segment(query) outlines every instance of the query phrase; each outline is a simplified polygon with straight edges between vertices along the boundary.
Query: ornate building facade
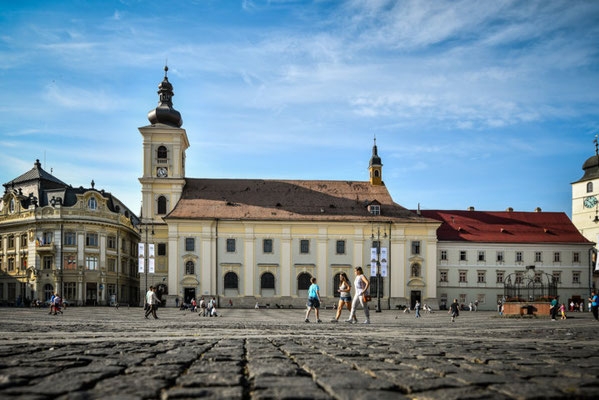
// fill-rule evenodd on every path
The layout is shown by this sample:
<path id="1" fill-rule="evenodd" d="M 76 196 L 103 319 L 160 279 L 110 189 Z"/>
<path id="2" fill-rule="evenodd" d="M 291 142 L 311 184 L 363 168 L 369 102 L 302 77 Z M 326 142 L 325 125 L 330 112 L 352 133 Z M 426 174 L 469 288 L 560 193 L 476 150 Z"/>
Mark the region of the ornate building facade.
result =
<path id="1" fill-rule="evenodd" d="M 156 270 L 149 281 L 154 284 L 167 283 L 167 303 L 173 306 L 177 297 L 186 301 L 203 296 L 216 296 L 227 303 L 230 299 L 237 306 L 252 306 L 257 302 L 273 306 L 304 305 L 310 278 L 317 277 L 325 304 L 332 305 L 337 295 L 339 274 L 344 271 L 352 278 L 354 266 L 362 266 L 366 274 L 370 276 L 371 250 L 378 243 L 388 250 L 388 276 L 382 279 L 381 286 L 384 308 L 419 300 L 437 305 L 436 268 L 437 243 L 436 232 L 439 222 L 416 215 L 393 201 L 382 179 L 382 162 L 375 144 L 369 166 L 369 181 L 333 181 L 237 179 L 193 179 L 185 176 L 185 152 L 189 145 L 187 133 L 181 128 L 182 118 L 172 105 L 173 88 L 166 74 L 159 86 L 159 106 L 148 114 L 150 125 L 138 128 L 143 138 L 142 224 L 153 227 L 150 241 L 156 246 Z M 375 294 L 378 284 L 376 279 L 371 279 Z"/>
<path id="2" fill-rule="evenodd" d="M 73 188 L 45 171 L 37 159 L 31 170 L 4 185 L 5 191 L 0 201 L 0 302 L 4 304 L 26 303 L 34 298 L 46 302 L 56 291 L 71 304 L 103 305 L 112 301 L 131 304 L 139 304 L 139 280 L 137 268 L 138 219 L 123 203 L 109 193 L 94 188 L 93 180 L 91 188 Z"/>

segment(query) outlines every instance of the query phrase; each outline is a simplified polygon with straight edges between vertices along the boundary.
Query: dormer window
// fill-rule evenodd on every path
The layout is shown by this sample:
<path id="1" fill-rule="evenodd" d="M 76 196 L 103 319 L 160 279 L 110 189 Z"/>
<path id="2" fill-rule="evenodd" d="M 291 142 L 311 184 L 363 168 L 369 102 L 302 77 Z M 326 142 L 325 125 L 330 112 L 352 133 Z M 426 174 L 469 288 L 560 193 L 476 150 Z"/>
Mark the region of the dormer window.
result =
<path id="1" fill-rule="evenodd" d="M 11 198 L 9 204 L 9 211 L 10 213 L 14 213 L 15 211 L 15 199 L 13 198 Z"/>
<path id="2" fill-rule="evenodd" d="M 91 210 L 96 210 L 97 208 L 97 201 L 95 197 L 91 197 L 88 201 L 88 208 Z"/>
<path id="3" fill-rule="evenodd" d="M 159 146 L 157 150 L 157 159 L 167 159 L 167 148 L 164 146 Z"/>
<path id="4" fill-rule="evenodd" d="M 369 213 L 376 216 L 381 215 L 381 211 L 380 206 L 379 204 L 372 204 L 368 206 Z"/>

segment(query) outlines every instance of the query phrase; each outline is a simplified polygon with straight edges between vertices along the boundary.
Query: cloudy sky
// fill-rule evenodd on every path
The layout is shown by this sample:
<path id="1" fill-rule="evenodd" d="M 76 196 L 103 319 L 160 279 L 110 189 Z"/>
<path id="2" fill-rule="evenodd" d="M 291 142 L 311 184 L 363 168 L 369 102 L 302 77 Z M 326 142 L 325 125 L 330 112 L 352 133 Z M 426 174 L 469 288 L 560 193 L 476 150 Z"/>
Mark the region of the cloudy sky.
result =
<path id="1" fill-rule="evenodd" d="M 462 209 L 471 206 L 486 210 L 533 210 L 537 205 L 546 210 L 571 212 L 570 183 L 582 175 L 581 165 L 594 151 L 592 141 L 599 128 L 599 1 L 331 1 L 255 0 L 102 1 L 4 2 L 0 10 L 0 86 L 4 99 L 0 104 L 0 181 L 6 182 L 31 168 L 36 157 L 45 162 L 43 167 L 68 184 L 88 186 L 93 178 L 98 186 L 112 192 L 139 211 L 142 140 L 137 128 L 148 124 L 146 113 L 157 105 L 157 90 L 166 58 L 175 94 L 174 107 L 181 112 L 191 145 L 187 155 L 187 172 L 190 177 L 238 178 L 368 180 L 367 166 L 375 133 L 384 165 L 383 178 L 395 201 L 407 207 Z"/>

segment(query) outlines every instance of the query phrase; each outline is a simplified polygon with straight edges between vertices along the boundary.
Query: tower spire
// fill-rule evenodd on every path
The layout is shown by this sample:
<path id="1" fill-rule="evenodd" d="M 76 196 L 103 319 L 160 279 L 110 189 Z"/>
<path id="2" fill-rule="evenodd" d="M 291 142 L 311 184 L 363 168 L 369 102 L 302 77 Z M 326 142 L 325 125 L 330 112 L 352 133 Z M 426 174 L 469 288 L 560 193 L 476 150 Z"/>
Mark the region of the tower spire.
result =
<path id="1" fill-rule="evenodd" d="M 370 177 L 370 181 L 371 185 L 382 185 L 382 163 L 381 159 L 378 154 L 378 149 L 376 143 L 376 136 L 374 136 L 374 142 L 372 150 L 372 155 L 369 164 Z"/>
<path id="2" fill-rule="evenodd" d="M 174 96 L 172 84 L 169 82 L 167 74 L 168 70 L 166 63 L 164 68 L 165 74 L 163 80 L 158 86 L 159 102 L 157 107 L 148 113 L 148 119 L 153 125 L 159 123 L 168 125 L 179 128 L 182 124 L 182 119 L 180 113 L 173 108 L 172 97 Z"/>
<path id="3" fill-rule="evenodd" d="M 593 141 L 594 145 L 595 143 L 595 148 L 596 156 L 599 156 L 599 144 L 598 139 L 599 135 L 595 135 L 595 139 Z"/>

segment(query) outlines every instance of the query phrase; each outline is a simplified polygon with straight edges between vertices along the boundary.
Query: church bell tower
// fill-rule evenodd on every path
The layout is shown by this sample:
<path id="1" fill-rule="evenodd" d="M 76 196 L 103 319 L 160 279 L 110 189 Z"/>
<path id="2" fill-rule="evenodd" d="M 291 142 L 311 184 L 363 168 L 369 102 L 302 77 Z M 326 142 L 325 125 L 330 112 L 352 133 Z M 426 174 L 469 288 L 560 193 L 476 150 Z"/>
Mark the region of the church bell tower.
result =
<path id="1" fill-rule="evenodd" d="M 376 136 L 374 139 L 374 143 L 372 151 L 372 156 L 369 163 L 370 180 L 370 184 L 374 186 L 379 186 L 384 184 L 382 180 L 382 163 L 381 159 L 378 155 L 378 151 L 376 143 Z"/>

